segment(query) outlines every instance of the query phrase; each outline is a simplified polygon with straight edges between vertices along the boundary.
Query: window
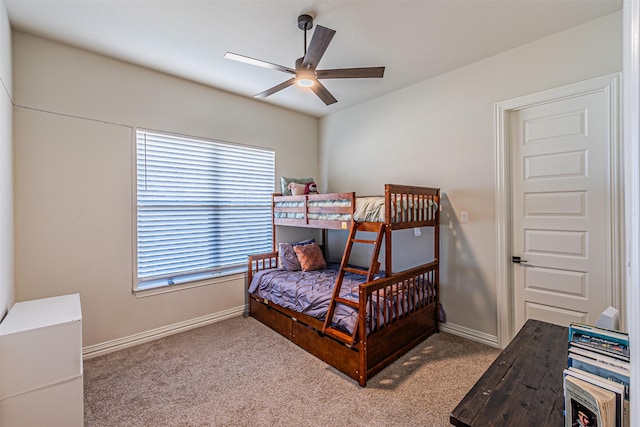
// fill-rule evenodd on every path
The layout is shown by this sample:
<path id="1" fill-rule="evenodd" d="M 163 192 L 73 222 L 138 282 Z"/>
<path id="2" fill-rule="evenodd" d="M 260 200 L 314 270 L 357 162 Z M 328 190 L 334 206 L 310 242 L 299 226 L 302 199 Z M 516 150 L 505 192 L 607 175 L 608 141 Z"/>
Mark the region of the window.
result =
<path id="1" fill-rule="evenodd" d="M 137 290 L 141 290 L 201 280 L 215 276 L 245 271 L 247 254 L 265 252 L 272 250 L 271 199 L 274 183 L 275 156 L 274 151 L 231 144 L 138 130 L 137 135 Z"/>

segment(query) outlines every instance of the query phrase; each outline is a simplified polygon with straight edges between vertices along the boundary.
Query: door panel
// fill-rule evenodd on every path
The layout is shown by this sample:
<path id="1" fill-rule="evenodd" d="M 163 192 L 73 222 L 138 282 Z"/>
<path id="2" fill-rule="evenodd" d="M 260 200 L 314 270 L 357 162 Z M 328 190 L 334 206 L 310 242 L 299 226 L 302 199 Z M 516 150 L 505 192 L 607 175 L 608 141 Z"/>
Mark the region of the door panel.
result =
<path id="1" fill-rule="evenodd" d="M 539 155 L 531 155 L 524 158 L 525 164 L 525 180 L 530 181 L 541 179 L 565 178 L 574 177 L 584 178 L 586 175 L 586 153 L 582 151 L 576 151 L 574 152 L 549 154 Z"/>
<path id="2" fill-rule="evenodd" d="M 531 119 L 524 123 L 525 139 L 525 143 L 532 143 L 545 142 L 551 140 L 556 141 L 561 138 L 579 137 L 586 136 L 586 112 L 582 110 L 556 114 L 549 114 L 535 119 Z"/>
<path id="3" fill-rule="evenodd" d="M 586 258 L 586 241 L 587 237 L 585 231 L 538 230 L 524 229 L 525 237 L 525 254 L 537 254 L 543 256 L 569 256 Z M 559 260 L 559 262 L 566 262 L 565 257 Z"/>
<path id="4" fill-rule="evenodd" d="M 538 105 L 510 112 L 511 136 L 513 254 L 527 261 L 513 266 L 514 322 L 517 331 L 529 317 L 567 326 L 570 321 L 593 323 L 601 312 L 611 303 L 610 255 L 607 250 L 609 244 L 606 188 L 608 184 L 608 121 L 604 94 L 598 92 Z"/>
<path id="5" fill-rule="evenodd" d="M 536 290 L 547 291 L 565 294 L 573 296 L 586 297 L 586 280 L 587 276 L 585 272 L 536 267 L 532 267 L 525 268 L 525 282 L 528 288 L 535 291 Z"/>

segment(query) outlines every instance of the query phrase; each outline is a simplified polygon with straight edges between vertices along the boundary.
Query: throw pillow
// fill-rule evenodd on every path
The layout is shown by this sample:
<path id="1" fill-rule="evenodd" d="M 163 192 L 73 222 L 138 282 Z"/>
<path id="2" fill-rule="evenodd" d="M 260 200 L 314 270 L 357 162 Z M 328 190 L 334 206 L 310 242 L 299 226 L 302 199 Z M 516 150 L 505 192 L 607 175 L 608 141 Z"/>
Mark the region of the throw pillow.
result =
<path id="1" fill-rule="evenodd" d="M 302 184 L 293 182 L 288 185 L 289 190 L 290 190 L 292 195 L 295 196 L 300 195 L 304 195 L 305 193 L 305 184 Z"/>
<path id="2" fill-rule="evenodd" d="M 281 191 L 283 195 L 288 196 L 292 195 L 291 190 L 288 188 L 289 184 L 293 182 L 301 184 L 305 184 L 313 182 L 315 182 L 314 178 L 289 178 L 282 176 L 281 177 Z"/>
<path id="3" fill-rule="evenodd" d="M 315 239 L 310 239 L 295 243 L 279 243 L 278 248 L 279 252 L 280 266 L 285 269 L 289 271 L 301 271 L 301 266 L 293 247 L 301 245 L 307 245 L 313 243 L 315 243 Z"/>
<path id="4" fill-rule="evenodd" d="M 326 262 L 322 254 L 320 247 L 317 244 L 314 243 L 306 245 L 294 246 L 293 248 L 298 258 L 302 271 L 311 271 L 326 268 Z"/>

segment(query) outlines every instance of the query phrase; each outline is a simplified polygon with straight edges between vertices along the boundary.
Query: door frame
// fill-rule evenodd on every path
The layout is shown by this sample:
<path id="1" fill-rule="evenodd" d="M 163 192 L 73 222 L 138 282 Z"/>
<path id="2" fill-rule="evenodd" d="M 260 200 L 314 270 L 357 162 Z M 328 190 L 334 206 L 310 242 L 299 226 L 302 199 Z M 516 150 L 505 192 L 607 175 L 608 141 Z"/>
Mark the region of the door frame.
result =
<path id="1" fill-rule="evenodd" d="M 625 90 L 623 114 L 624 143 L 623 148 L 625 155 L 625 196 L 626 231 L 625 238 L 627 250 L 626 290 L 627 324 L 629 332 L 633 335 L 640 333 L 640 312 L 637 308 L 640 304 L 640 236 L 640 125 L 638 121 L 640 112 L 640 0 L 626 0 L 623 4 L 623 83 Z M 640 386 L 640 358 L 632 358 L 631 363 L 631 382 L 630 387 L 636 389 Z M 635 339 L 630 341 L 630 352 L 634 354 L 638 353 L 640 349 L 640 343 Z M 639 415 L 636 405 L 632 405 L 631 412 L 631 419 L 636 419 Z"/>
<path id="2" fill-rule="evenodd" d="M 504 101 L 495 105 L 495 168 L 496 172 L 495 193 L 497 252 L 496 294 L 498 311 L 497 316 L 498 345 L 504 349 L 515 334 L 513 310 L 514 306 L 512 262 L 512 214 L 511 209 L 512 193 L 510 123 L 510 112 L 551 102 L 603 91 L 606 101 L 610 124 L 609 135 L 607 184 L 609 197 L 606 215 L 610 226 L 609 235 L 611 236 L 606 249 L 612 260 L 605 273 L 610 277 L 612 288 L 611 302 L 620 311 L 621 327 L 623 327 L 625 316 L 623 280 L 624 274 L 624 219 L 623 215 L 622 160 L 620 144 L 620 72 Z"/>

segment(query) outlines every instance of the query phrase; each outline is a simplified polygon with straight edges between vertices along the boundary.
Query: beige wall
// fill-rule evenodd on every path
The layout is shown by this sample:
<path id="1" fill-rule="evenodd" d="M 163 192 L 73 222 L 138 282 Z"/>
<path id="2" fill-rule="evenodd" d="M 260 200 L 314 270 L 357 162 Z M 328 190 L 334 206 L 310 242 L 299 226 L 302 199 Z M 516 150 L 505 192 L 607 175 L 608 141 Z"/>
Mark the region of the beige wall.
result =
<path id="1" fill-rule="evenodd" d="M 22 33 L 13 32 L 15 167 L 15 291 L 17 301 L 75 292 L 80 292 L 85 320 L 84 346 L 90 346 L 188 320 L 239 308 L 244 304 L 243 278 L 214 285 L 138 299 L 131 292 L 133 272 L 132 136 L 136 126 L 276 149 L 276 176 L 315 176 L 322 191 L 354 190 L 362 194 L 379 194 L 385 182 L 438 186 L 444 190 L 441 257 L 442 300 L 448 314 L 448 327 L 492 340 L 497 335 L 494 136 L 493 104 L 510 98 L 621 70 L 621 13 L 614 14 L 393 93 L 319 120 L 250 100 Z M 428 245 L 428 231 L 416 238 L 408 231 L 394 241 L 401 249 L 395 251 L 394 266 L 398 269 L 420 262 L 419 251 Z M 470 223 L 460 225 L 457 220 L 460 210 L 469 211 Z M 2 290 L 11 299 L 11 288 Z M 1 220 L 10 213 L 0 211 Z"/>
<path id="2" fill-rule="evenodd" d="M 346 189 L 377 195 L 385 182 L 441 187 L 444 193 L 441 232 L 441 298 L 447 314 L 448 327 L 492 341 L 497 337 L 496 270 L 494 114 L 495 103 L 516 97 L 622 70 L 622 30 L 621 13 L 617 12 L 583 25 L 470 65 L 324 118 L 320 122 L 320 174 L 324 180 L 321 184 L 330 191 Z M 419 260 L 413 251 L 394 252 L 394 267 Z M 469 223 L 460 225 L 458 218 L 461 210 L 469 212 Z M 402 236 L 414 247 L 417 237 Z"/>
<path id="3" fill-rule="evenodd" d="M 212 285 L 139 298 L 132 294 L 133 270 L 134 208 L 132 147 L 135 128 L 139 127 L 270 148 L 276 151 L 276 176 L 317 176 L 317 119 L 179 79 L 20 32 L 13 32 L 15 82 L 14 91 L 16 253 L 15 290 L 18 301 L 79 292 L 82 301 L 85 347 L 208 316 L 242 309 L 245 300 L 244 275 Z"/>
<path id="4" fill-rule="evenodd" d="M 14 298 L 14 253 L 13 210 L 13 160 L 12 137 L 12 79 L 11 32 L 4 2 L 0 0 L 0 319 L 2 319 L 13 304 Z"/>

